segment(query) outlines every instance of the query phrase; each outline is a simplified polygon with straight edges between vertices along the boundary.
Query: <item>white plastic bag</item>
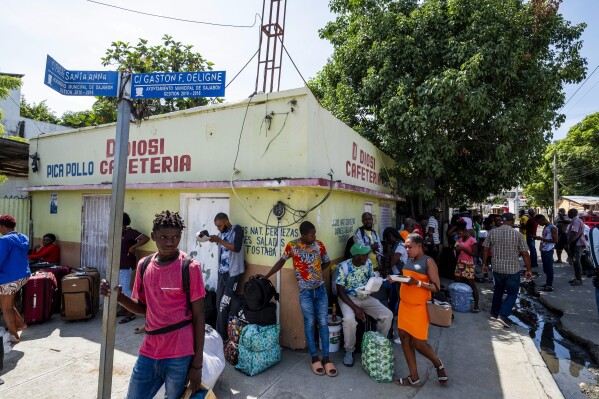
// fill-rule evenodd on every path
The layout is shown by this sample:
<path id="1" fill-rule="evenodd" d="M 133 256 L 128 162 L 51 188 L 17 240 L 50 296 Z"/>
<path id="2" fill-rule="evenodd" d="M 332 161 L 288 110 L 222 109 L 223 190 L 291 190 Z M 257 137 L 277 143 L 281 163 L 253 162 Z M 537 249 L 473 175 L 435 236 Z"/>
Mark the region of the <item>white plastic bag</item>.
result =
<path id="1" fill-rule="evenodd" d="M 203 384 L 210 388 L 214 388 L 217 381 L 225 366 L 224 350 L 222 338 L 220 336 L 212 327 L 206 324 L 203 357 L 202 380 Z"/>

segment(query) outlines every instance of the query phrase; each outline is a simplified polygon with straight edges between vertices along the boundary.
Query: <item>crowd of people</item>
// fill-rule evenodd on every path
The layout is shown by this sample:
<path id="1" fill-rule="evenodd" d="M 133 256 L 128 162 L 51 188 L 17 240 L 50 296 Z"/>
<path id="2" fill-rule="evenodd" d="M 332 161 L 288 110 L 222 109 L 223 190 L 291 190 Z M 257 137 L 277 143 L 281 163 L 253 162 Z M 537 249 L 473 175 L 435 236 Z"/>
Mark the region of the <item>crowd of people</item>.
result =
<path id="1" fill-rule="evenodd" d="M 341 313 L 345 352 L 342 363 L 348 368 L 354 365 L 358 323 L 371 320 L 379 333 L 401 346 L 410 373 L 394 382 L 400 385 L 416 386 L 421 383 L 416 361 L 416 351 L 428 359 L 436 370 L 439 384 L 447 385 L 448 376 L 444 365 L 427 341 L 429 322 L 426 303 L 441 287 L 440 268 L 449 269 L 454 280 L 471 286 L 473 296 L 472 313 L 480 313 L 478 289 L 475 280 L 488 279 L 495 285 L 489 317 L 507 328 L 511 327 L 510 315 L 517 297 L 521 276 L 531 279 L 537 267 L 537 240 L 546 281 L 540 288 L 547 292 L 553 291 L 554 252 L 561 263 L 564 251 L 573 269 L 572 287 L 582 285 L 581 253 L 590 245 L 595 267 L 599 266 L 599 227 L 587 231 L 576 209 L 560 209 L 553 223 L 532 209 L 521 211 L 518 218 L 509 212 L 484 218 L 462 207 L 443 232 L 440 209 L 432 209 L 430 214 L 405 219 L 401 229 L 387 227 L 380 238 L 374 227 L 373 216 L 367 212 L 362 215 L 362 223 L 348 243 L 348 257 L 336 266 L 332 282 L 336 297 L 330 299 L 323 274 L 332 263 L 324 244 L 316 238 L 316 226 L 307 220 L 299 225 L 300 237 L 287 243 L 281 257 L 267 273 L 254 276 L 267 279 L 282 269 L 287 260 L 292 259 L 299 290 L 299 304 L 303 317 L 306 342 L 311 359 L 310 366 L 314 374 L 336 377 L 338 372 L 329 355 L 328 307 L 335 299 Z M 104 280 L 101 285 L 101 294 L 107 296 L 116 293 L 123 324 L 140 315 L 145 317 L 144 337 L 130 382 L 128 398 L 151 397 L 165 383 L 168 396 L 179 397 L 184 386 L 188 386 L 194 391 L 200 391 L 204 323 L 204 286 L 200 264 L 188 258 L 178 247 L 185 224 L 177 212 L 165 211 L 156 215 L 150 236 L 159 251 L 150 256 L 141 277 L 135 251 L 150 240 L 148 236 L 130 227 L 131 219 L 124 213 L 119 282 L 113 285 Z M 15 342 L 19 342 L 19 331 L 27 327 L 15 306 L 15 296 L 26 283 L 30 274 L 29 261 L 59 262 L 60 253 L 53 233 L 43 236 L 43 245 L 29 254 L 29 239 L 15 230 L 16 222 L 11 215 L 1 215 L 0 224 L 0 303 L 7 328 Z M 213 220 L 219 233 L 207 239 L 218 246 L 218 281 L 216 299 L 216 329 L 225 340 L 230 305 L 245 269 L 243 228 L 230 222 L 227 214 L 218 213 Z M 363 289 L 374 275 L 385 278 L 379 294 L 373 295 Z M 181 273 L 186 266 L 190 272 L 188 296 L 181 288 Z M 317 327 L 321 344 L 321 356 L 318 351 L 315 332 Z M 599 312 L 599 282 L 595 279 L 597 306 Z M 396 275 L 408 277 L 400 283 L 390 277 Z M 395 316 L 397 329 L 392 328 Z"/>

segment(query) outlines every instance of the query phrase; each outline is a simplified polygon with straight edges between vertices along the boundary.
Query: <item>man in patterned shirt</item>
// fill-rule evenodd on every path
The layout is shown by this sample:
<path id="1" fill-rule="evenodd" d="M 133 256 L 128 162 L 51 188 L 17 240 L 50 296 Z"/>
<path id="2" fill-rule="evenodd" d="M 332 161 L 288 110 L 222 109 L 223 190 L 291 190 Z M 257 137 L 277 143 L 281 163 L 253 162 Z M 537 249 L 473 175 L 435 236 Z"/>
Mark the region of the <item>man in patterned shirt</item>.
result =
<path id="1" fill-rule="evenodd" d="M 353 354 L 355 348 L 357 323 L 356 318 L 365 322 L 367 314 L 377 320 L 377 331 L 386 337 L 392 324 L 393 313 L 379 301 L 362 291 L 370 278 L 374 276 L 373 265 L 368 256 L 371 251 L 369 247 L 356 242 L 350 249 L 352 258 L 343 262 L 337 266 L 339 271 L 336 281 L 338 297 L 340 298 L 339 305 L 343 315 L 343 327 L 345 354 L 343 362 L 345 366 L 352 367 L 354 363 Z"/>
<path id="2" fill-rule="evenodd" d="M 483 257 L 483 272 L 487 274 L 487 260 L 490 248 L 493 252 L 493 267 L 494 289 L 491 311 L 491 319 L 496 320 L 508 329 L 513 324 L 509 317 L 516 300 L 520 284 L 520 272 L 519 255 L 522 255 L 526 268 L 525 275 L 527 279 L 532 278 L 530 256 L 527 245 L 521 233 L 514 229 L 514 216 L 511 212 L 502 214 L 503 224 L 489 232 L 483 244 L 484 248 Z M 503 293 L 507 293 L 505 300 L 502 303 Z"/>
<path id="3" fill-rule="evenodd" d="M 299 225 L 300 238 L 287 243 L 283 254 L 267 274 L 259 277 L 267 279 L 278 272 L 288 259 L 292 258 L 299 289 L 300 303 L 304 321 L 305 338 L 312 360 L 312 371 L 318 375 L 326 374 L 332 377 L 337 376 L 337 370 L 329 358 L 328 304 L 328 299 L 322 272 L 330 265 L 330 259 L 322 242 L 316 240 L 316 228 L 311 222 L 305 221 Z M 319 359 L 314 336 L 315 322 L 317 322 L 322 349 L 322 363 Z"/>

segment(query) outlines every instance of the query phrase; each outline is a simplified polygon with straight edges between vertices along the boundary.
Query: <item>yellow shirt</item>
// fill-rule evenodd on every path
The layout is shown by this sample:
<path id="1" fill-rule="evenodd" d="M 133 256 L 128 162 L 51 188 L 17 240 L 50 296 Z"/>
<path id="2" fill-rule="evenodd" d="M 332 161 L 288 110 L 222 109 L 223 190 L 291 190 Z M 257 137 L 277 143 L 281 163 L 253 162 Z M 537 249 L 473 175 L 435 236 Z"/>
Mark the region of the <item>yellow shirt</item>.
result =
<path id="1" fill-rule="evenodd" d="M 369 254 L 369 258 L 373 265 L 373 267 L 375 270 L 378 266 L 376 253 L 373 251 L 372 250 Z M 366 234 L 369 238 L 371 243 L 373 243 L 375 242 L 372 236 L 372 231 L 370 231 L 364 230 L 365 236 Z"/>
<path id="2" fill-rule="evenodd" d="M 526 240 L 526 231 L 525 226 L 528 220 L 528 216 L 525 215 L 519 218 L 519 230 L 522 235 L 523 235 L 525 240 Z"/>

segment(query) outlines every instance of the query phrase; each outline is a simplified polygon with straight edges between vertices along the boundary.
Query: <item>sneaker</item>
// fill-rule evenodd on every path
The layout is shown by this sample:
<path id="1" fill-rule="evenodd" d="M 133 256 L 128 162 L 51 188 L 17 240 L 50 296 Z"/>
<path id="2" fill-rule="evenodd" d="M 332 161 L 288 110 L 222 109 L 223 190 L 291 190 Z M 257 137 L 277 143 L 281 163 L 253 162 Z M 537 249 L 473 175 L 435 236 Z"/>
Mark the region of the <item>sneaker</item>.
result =
<path id="1" fill-rule="evenodd" d="M 513 326 L 513 322 L 508 318 L 507 317 L 499 316 L 496 320 L 506 328 L 509 328 Z"/>
<path id="2" fill-rule="evenodd" d="M 582 285 L 582 281 L 577 279 L 576 279 L 571 282 L 570 283 L 571 286 L 578 286 Z"/>
<path id="3" fill-rule="evenodd" d="M 343 360 L 343 364 L 347 367 L 351 367 L 354 365 L 353 352 L 346 351 Z"/>
<path id="4" fill-rule="evenodd" d="M 570 283 L 571 283 L 578 280 L 575 276 L 574 278 L 573 278 L 567 281 Z"/>
<path id="5" fill-rule="evenodd" d="M 400 338 L 396 338 L 392 341 L 396 344 L 401 345 L 401 341 Z"/>
<path id="6" fill-rule="evenodd" d="M 498 316 L 496 315 L 491 314 L 489 318 L 489 319 L 494 321 L 498 319 Z"/>
<path id="7" fill-rule="evenodd" d="M 542 290 L 542 291 L 549 292 L 553 292 L 553 288 L 550 286 L 544 286 Z"/>

